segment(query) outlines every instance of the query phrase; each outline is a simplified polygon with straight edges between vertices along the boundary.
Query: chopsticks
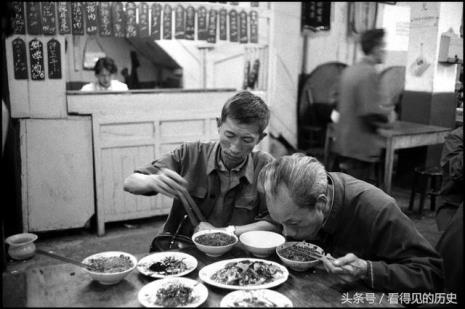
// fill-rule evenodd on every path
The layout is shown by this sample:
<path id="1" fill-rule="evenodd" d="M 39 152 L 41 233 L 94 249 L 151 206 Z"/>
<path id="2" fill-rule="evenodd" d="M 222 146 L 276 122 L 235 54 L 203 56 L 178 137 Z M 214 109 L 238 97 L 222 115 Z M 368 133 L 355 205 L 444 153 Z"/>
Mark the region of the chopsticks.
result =
<path id="1" fill-rule="evenodd" d="M 309 257 L 320 261 L 324 258 L 326 258 L 331 261 L 336 260 L 333 257 L 324 255 L 321 253 L 317 251 L 313 250 L 307 250 L 303 248 L 298 246 L 299 245 L 295 245 L 290 249 Z"/>
<path id="2" fill-rule="evenodd" d="M 194 227 L 196 226 L 201 222 L 206 220 L 202 213 L 195 202 L 190 195 L 187 190 L 182 190 L 178 196 L 189 218 L 191 223 Z"/>
<path id="3" fill-rule="evenodd" d="M 88 269 L 92 270 L 92 265 L 85 264 L 63 256 L 57 255 L 49 251 L 46 251 L 39 248 L 38 249 L 37 247 L 36 252 L 53 258 L 69 263 Z"/>

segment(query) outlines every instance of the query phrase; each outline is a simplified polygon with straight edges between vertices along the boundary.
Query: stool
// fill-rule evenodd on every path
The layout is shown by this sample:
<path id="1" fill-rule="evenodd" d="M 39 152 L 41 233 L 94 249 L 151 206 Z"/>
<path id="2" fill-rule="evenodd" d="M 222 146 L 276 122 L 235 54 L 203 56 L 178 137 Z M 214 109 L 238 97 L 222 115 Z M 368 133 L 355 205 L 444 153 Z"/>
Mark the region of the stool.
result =
<path id="1" fill-rule="evenodd" d="M 374 159 L 370 161 L 361 161 L 357 159 L 352 159 L 348 157 L 337 155 L 335 161 L 336 171 L 342 172 L 353 176 L 354 177 L 372 184 L 378 187 L 382 184 L 383 168 L 383 162 L 378 159 Z M 353 171 L 354 167 L 356 168 L 360 168 L 360 166 L 352 166 L 354 161 L 358 163 L 358 165 L 363 164 L 368 170 L 359 175 L 355 175 Z"/>
<path id="2" fill-rule="evenodd" d="M 433 212 L 435 209 L 435 202 L 436 198 L 440 193 L 442 182 L 442 177 L 443 177 L 441 168 L 437 167 L 426 168 L 420 167 L 414 168 L 414 174 L 410 199 L 409 204 L 409 210 L 412 210 L 416 193 L 418 192 L 420 195 L 420 202 L 419 206 L 418 213 L 421 214 L 424 204 L 427 194 L 430 198 L 430 207 Z"/>

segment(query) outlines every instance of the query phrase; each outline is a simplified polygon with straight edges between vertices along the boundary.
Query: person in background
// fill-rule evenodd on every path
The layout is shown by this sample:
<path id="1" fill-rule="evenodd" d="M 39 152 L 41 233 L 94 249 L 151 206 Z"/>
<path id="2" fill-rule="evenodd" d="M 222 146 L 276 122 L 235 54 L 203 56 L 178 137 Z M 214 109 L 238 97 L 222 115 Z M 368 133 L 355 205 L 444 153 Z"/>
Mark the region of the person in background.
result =
<path id="1" fill-rule="evenodd" d="M 291 156 L 284 156 L 263 167 L 258 178 L 260 190 L 266 193 L 266 202 L 271 218 L 282 225 L 284 235 L 289 238 L 311 242 L 323 248 L 329 255 L 323 258 L 323 265 L 327 271 L 338 276 L 345 282 L 360 281 L 374 290 L 386 292 L 434 292 L 443 290 L 443 278 L 442 259 L 426 239 L 421 236 L 414 224 L 401 210 L 394 199 L 375 186 L 343 173 L 333 172 L 328 173 L 318 159 L 298 153 Z"/>
<path id="2" fill-rule="evenodd" d="M 117 67 L 113 59 L 109 57 L 103 57 L 99 58 L 95 65 L 94 70 L 97 81 L 89 83 L 85 85 L 81 88 L 81 91 L 124 91 L 128 90 L 128 86 L 124 83 L 113 79 L 114 75 L 117 71 Z"/>
<path id="3" fill-rule="evenodd" d="M 256 188 L 258 174 L 262 167 L 273 159 L 272 155 L 259 151 L 253 151 L 254 147 L 267 135 L 264 131 L 268 124 L 270 115 L 269 109 L 261 98 L 247 91 L 241 91 L 226 101 L 222 109 L 221 116 L 217 121 L 219 141 L 213 142 L 193 142 L 185 143 L 146 166 L 137 170 L 124 180 L 124 190 L 137 195 L 155 195 L 160 193 L 174 199 L 172 208 L 163 228 L 163 232 L 174 233 L 180 226 L 180 234 L 190 236 L 196 231 L 215 228 L 223 229 L 238 235 L 251 230 L 264 230 L 279 231 L 280 227 L 269 218 L 263 195 L 258 193 Z M 185 211 L 181 203 L 177 198 L 182 192 L 183 188 L 187 189 L 208 222 L 200 222 L 199 226 L 194 226 L 188 221 L 183 222 Z"/>
<path id="4" fill-rule="evenodd" d="M 385 44 L 384 39 L 385 33 L 383 29 L 373 29 L 364 32 L 361 36 L 360 42 L 364 57 L 361 61 L 345 69 L 342 73 L 339 85 L 339 94 L 337 108 L 339 115 L 332 115 L 333 121 L 336 120 L 334 145 L 335 151 L 340 157 L 340 163 L 345 165 L 345 171 L 355 177 L 361 179 L 368 179 L 369 163 L 380 160 L 383 146 L 381 137 L 377 133 L 378 128 L 390 128 L 396 117 L 393 107 L 388 107 L 382 94 L 378 75 L 375 66 L 384 62 L 385 52 Z"/>

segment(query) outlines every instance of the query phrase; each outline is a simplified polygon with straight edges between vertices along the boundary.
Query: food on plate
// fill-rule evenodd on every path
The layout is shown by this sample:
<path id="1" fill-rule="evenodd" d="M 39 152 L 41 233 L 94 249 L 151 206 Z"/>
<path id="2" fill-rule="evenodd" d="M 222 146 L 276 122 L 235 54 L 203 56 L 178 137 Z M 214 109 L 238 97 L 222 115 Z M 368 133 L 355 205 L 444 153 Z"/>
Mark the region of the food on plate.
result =
<path id="1" fill-rule="evenodd" d="M 192 295 L 193 289 L 179 282 L 170 282 L 167 286 L 159 288 L 156 293 L 155 298 L 153 301 L 154 304 L 165 307 L 173 307 L 184 306 L 192 303 L 197 299 Z"/>
<path id="2" fill-rule="evenodd" d="M 181 273 L 187 270 L 187 266 L 185 262 L 183 262 L 183 259 L 178 259 L 175 257 L 171 256 L 167 256 L 162 260 L 154 263 L 148 267 L 149 270 L 162 275 L 172 275 Z"/>
<path id="3" fill-rule="evenodd" d="M 211 279 L 217 282 L 228 285 L 248 286 L 251 285 L 259 285 L 271 282 L 282 275 L 283 275 L 283 271 L 278 267 L 270 263 L 266 263 L 261 261 L 256 261 L 244 260 L 239 262 L 231 262 L 227 264 L 221 269 L 215 272 L 211 277 Z"/>
<path id="4" fill-rule="evenodd" d="M 252 296 L 233 302 L 233 306 L 236 307 L 278 307 L 278 305 L 271 301 L 262 297 Z"/>
<path id="5" fill-rule="evenodd" d="M 196 239 L 194 240 L 200 244 L 210 246 L 223 246 L 231 244 L 235 242 L 235 238 L 232 236 L 226 233 L 218 232 L 212 232 L 214 233 L 209 233 L 200 235 L 195 238 Z"/>
<path id="6" fill-rule="evenodd" d="M 118 256 L 103 257 L 90 258 L 87 262 L 89 271 L 107 273 L 113 273 L 122 272 L 127 270 L 133 267 L 134 265 L 129 256 L 121 254 Z"/>
<path id="7" fill-rule="evenodd" d="M 296 261 L 300 261 L 305 262 L 315 260 L 315 254 L 319 254 L 316 247 L 311 247 L 305 246 L 300 243 L 297 243 L 290 246 L 279 251 L 279 254 L 285 258 L 291 260 Z"/>

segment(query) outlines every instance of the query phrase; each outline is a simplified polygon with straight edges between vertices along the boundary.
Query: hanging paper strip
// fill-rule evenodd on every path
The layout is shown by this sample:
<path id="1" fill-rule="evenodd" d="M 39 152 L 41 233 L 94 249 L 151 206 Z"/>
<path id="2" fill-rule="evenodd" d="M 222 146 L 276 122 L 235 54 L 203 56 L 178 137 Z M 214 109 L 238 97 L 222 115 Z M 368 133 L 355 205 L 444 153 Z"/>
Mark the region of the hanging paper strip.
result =
<path id="1" fill-rule="evenodd" d="M 41 20 L 41 15 L 40 2 L 26 2 L 27 32 L 32 35 L 37 35 L 41 34 L 42 29 Z"/>
<path id="2" fill-rule="evenodd" d="M 71 18 L 70 3 L 68 2 L 58 2 L 58 28 L 59 34 L 70 34 L 71 32 Z"/>
<path id="3" fill-rule="evenodd" d="M 175 10 L 175 38 L 178 39 L 184 39 L 185 37 L 185 10 L 183 6 L 179 5 L 178 5 Z"/>
<path id="4" fill-rule="evenodd" d="M 34 39 L 30 41 L 29 46 L 30 55 L 31 75 L 31 79 L 34 80 L 45 80 L 44 59 L 43 46 L 41 42 L 37 39 Z"/>
<path id="5" fill-rule="evenodd" d="M 99 12 L 98 16 L 99 22 L 98 21 L 99 27 L 99 35 L 104 37 L 108 37 L 113 35 L 112 16 L 111 2 L 102 2 L 100 3 L 99 4 Z"/>
<path id="6" fill-rule="evenodd" d="M 73 35 L 83 35 L 84 33 L 84 18 L 83 14 L 84 12 L 83 3 L 81 2 L 71 2 L 72 18 L 72 31 Z"/>
<path id="7" fill-rule="evenodd" d="M 137 35 L 136 11 L 136 4 L 133 2 L 127 2 L 126 5 L 126 37 L 136 37 Z"/>
<path id="8" fill-rule="evenodd" d="M 119 2 L 113 2 L 112 5 L 112 12 L 113 32 L 115 37 L 125 37 L 126 32 L 125 23 L 125 15 L 124 10 L 123 3 Z"/>
<path id="9" fill-rule="evenodd" d="M 160 40 L 161 38 L 161 14 L 162 8 L 160 4 L 156 3 L 152 5 L 151 10 L 152 8 L 151 15 L 152 13 L 151 24 L 151 38 L 155 40 Z"/>
<path id="10" fill-rule="evenodd" d="M 207 11 L 205 7 L 201 6 L 198 8 L 197 21 L 197 39 L 200 40 L 207 40 L 208 36 L 207 21 Z"/>
<path id="11" fill-rule="evenodd" d="M 147 37 L 149 37 L 149 18 L 148 5 L 145 3 L 140 3 L 139 12 L 138 34 L 138 36 L 142 38 Z"/>
<path id="12" fill-rule="evenodd" d="M 248 34 L 247 29 L 248 31 L 247 20 L 247 14 L 245 11 L 241 11 L 239 14 L 239 39 L 240 43 L 247 43 L 248 41 Z"/>
<path id="13" fill-rule="evenodd" d="M 41 13 L 42 17 L 42 33 L 45 35 L 55 35 L 56 33 L 56 19 L 55 2 L 42 2 L 42 9 Z"/>
<path id="14" fill-rule="evenodd" d="M 163 39 L 172 39 L 172 9 L 170 5 L 166 4 L 163 8 Z"/>
<path id="15" fill-rule="evenodd" d="M 16 38 L 16 39 L 12 41 L 13 57 L 14 78 L 19 80 L 20 79 L 28 79 L 27 64 L 26 48 L 25 43 L 22 39 L 18 38 Z"/>
<path id="16" fill-rule="evenodd" d="M 86 20 L 86 33 L 91 35 L 96 34 L 97 34 L 98 26 L 98 22 L 97 18 L 98 14 L 98 3 L 96 2 L 86 2 L 85 4 Z"/>
<path id="17" fill-rule="evenodd" d="M 188 6 L 186 10 L 186 20 L 185 35 L 185 39 L 192 40 L 196 39 L 195 38 L 195 11 L 194 7 L 190 6 Z"/>
<path id="18" fill-rule="evenodd" d="M 220 9 L 219 14 L 219 39 L 222 40 L 227 40 L 227 10 L 225 9 Z"/>
<path id="19" fill-rule="evenodd" d="M 252 11 L 249 13 L 250 17 L 250 42 L 253 43 L 258 43 L 258 12 L 256 11 Z"/>
<path id="20" fill-rule="evenodd" d="M 216 39 L 217 19 L 217 10 L 213 9 L 212 8 L 209 12 L 209 17 L 208 22 L 209 20 L 208 27 L 208 33 L 207 42 L 212 43 L 216 43 Z"/>
<path id="21" fill-rule="evenodd" d="M 13 24 L 14 34 L 26 34 L 25 23 L 25 21 L 24 2 L 14 1 L 12 4 L 14 12 L 14 19 Z"/>
<path id="22" fill-rule="evenodd" d="M 62 77 L 61 62 L 61 53 L 60 42 L 55 39 L 52 39 L 48 41 L 47 45 L 48 67 L 48 73 L 49 79 L 61 79 Z"/>
<path id="23" fill-rule="evenodd" d="M 238 26 L 238 16 L 236 10 L 231 10 L 229 13 L 229 38 L 230 42 L 238 42 L 239 35 Z"/>

